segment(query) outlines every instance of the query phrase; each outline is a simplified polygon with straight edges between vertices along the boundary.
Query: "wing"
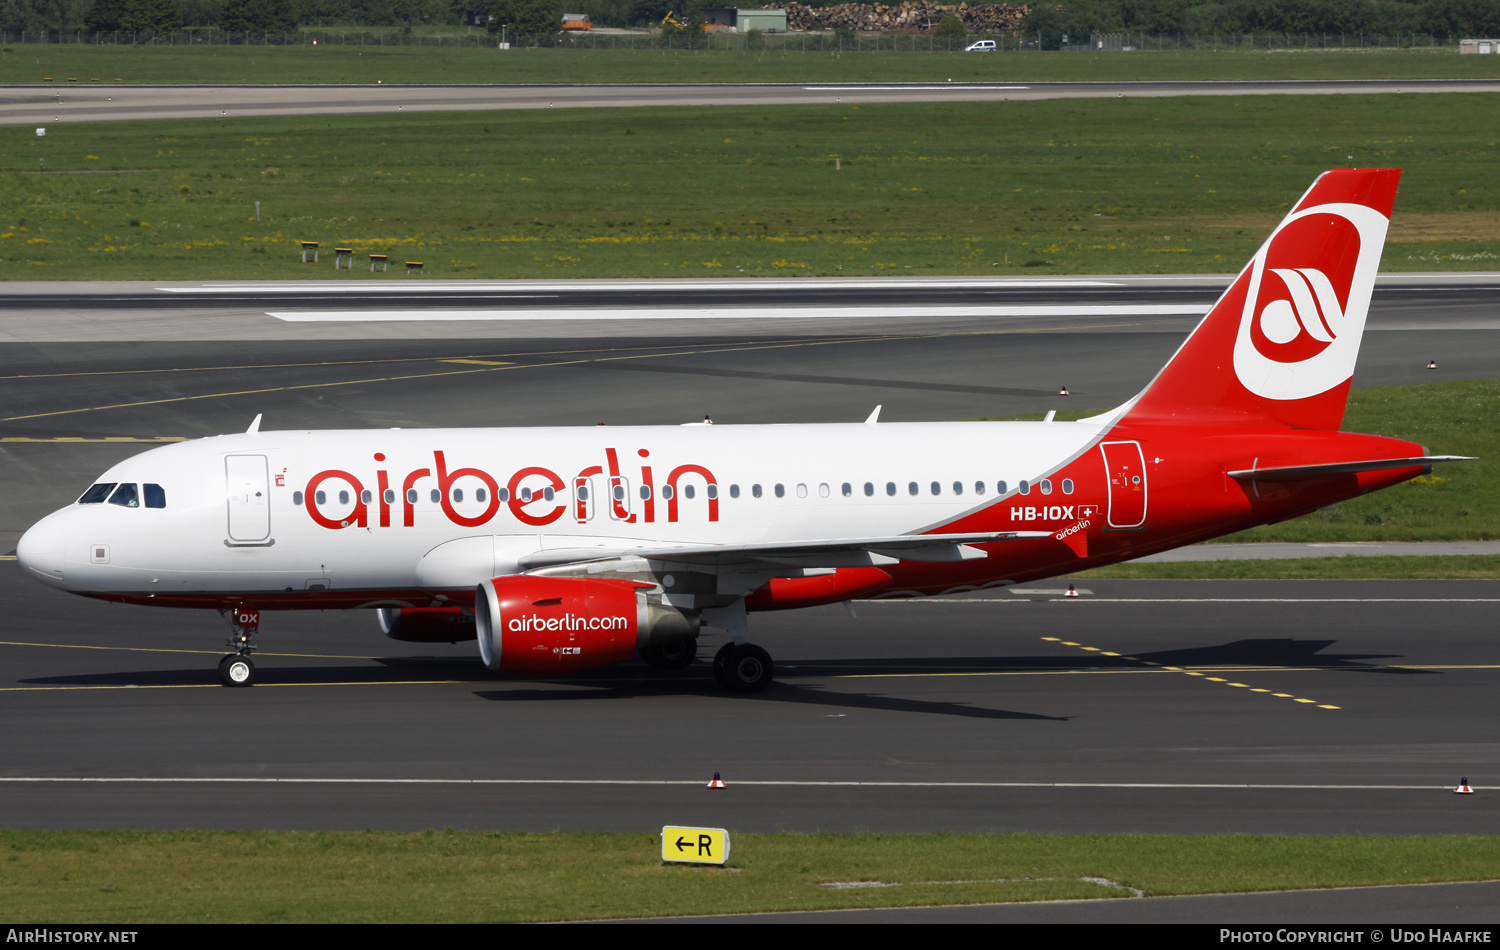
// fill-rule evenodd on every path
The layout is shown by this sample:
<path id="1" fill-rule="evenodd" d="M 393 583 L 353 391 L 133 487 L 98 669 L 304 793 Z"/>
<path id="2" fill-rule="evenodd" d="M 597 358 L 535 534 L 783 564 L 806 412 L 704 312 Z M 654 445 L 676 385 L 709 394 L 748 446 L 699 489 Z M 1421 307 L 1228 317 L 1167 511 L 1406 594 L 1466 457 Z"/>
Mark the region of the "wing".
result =
<path id="1" fill-rule="evenodd" d="M 1422 466 L 1429 472 L 1433 463 L 1475 459 L 1471 457 L 1449 456 L 1421 456 L 1417 457 L 1263 468 L 1229 471 L 1228 476 L 1245 481 L 1293 481 L 1367 471 L 1377 471 Z"/>
<path id="2" fill-rule="evenodd" d="M 988 553 L 971 545 L 1051 536 L 1051 531 L 1008 531 L 979 533 L 912 535 L 727 545 L 656 545 L 614 548 L 559 548 L 542 550 L 521 557 L 518 562 L 524 571 L 556 566 L 628 557 L 672 562 L 714 569 L 730 569 L 747 565 L 775 565 L 799 568 L 827 568 L 881 566 L 903 561 L 952 562 L 985 558 Z"/>

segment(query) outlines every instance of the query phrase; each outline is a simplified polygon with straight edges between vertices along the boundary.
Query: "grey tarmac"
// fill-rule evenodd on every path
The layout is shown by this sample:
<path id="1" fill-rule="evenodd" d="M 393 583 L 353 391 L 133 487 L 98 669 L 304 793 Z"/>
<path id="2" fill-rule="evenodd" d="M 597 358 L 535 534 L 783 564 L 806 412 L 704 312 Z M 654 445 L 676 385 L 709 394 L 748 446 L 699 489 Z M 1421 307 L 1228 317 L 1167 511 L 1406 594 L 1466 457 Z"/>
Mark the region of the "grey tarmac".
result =
<path id="1" fill-rule="evenodd" d="M 476 662 L 473 643 L 429 646 L 385 642 L 363 612 L 268 615 L 261 632 L 260 686 L 230 691 L 215 684 L 220 622 L 208 612 L 109 606 L 43 589 L 0 563 L 0 594 L 10 606 L 0 623 L 0 715 L 27 726 L 0 734 L 0 826 L 24 827 L 635 830 L 682 822 L 752 831 L 968 831 L 1361 834 L 1493 834 L 1500 816 L 1500 746 L 1493 737 L 1500 649 L 1492 634 L 1500 581 L 1302 582 L 1093 581 L 1078 599 L 1040 587 L 925 602 L 861 602 L 855 618 L 837 607 L 754 616 L 752 636 L 778 659 L 778 682 L 755 697 L 722 693 L 705 666 L 718 641 L 705 635 L 698 664 L 679 675 L 660 675 L 637 663 L 567 678 L 493 677 Z M 729 783 L 722 792 L 704 787 L 715 770 Z M 1452 793 L 1466 777 L 1477 794 Z"/>
<path id="2" fill-rule="evenodd" d="M 0 125 L 40 125 L 49 123 L 283 115 L 340 114 L 566 108 L 769 105 L 898 102 L 946 102 L 1141 97 L 1358 94 L 1491 93 L 1500 90 L 1500 80 L 1460 79 L 1456 80 L 1345 80 L 1129 82 L 832 83 L 406 85 L 402 84 L 262 85 L 115 85 L 52 87 L 37 85 L 0 85 Z"/>

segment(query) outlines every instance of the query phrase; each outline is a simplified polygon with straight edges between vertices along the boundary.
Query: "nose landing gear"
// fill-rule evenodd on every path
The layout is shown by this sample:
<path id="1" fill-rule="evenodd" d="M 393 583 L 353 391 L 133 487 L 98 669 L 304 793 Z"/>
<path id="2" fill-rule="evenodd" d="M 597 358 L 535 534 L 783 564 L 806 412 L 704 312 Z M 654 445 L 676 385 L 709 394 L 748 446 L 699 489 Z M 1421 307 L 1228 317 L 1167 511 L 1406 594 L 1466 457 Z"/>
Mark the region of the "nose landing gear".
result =
<path id="1" fill-rule="evenodd" d="M 241 607 L 233 609 L 221 609 L 220 614 L 230 626 L 231 636 L 227 644 L 234 652 L 224 657 L 219 663 L 218 670 L 222 685 L 229 687 L 244 687 L 254 685 L 255 669 L 250 653 L 257 648 L 252 639 L 258 630 L 259 609 Z"/>

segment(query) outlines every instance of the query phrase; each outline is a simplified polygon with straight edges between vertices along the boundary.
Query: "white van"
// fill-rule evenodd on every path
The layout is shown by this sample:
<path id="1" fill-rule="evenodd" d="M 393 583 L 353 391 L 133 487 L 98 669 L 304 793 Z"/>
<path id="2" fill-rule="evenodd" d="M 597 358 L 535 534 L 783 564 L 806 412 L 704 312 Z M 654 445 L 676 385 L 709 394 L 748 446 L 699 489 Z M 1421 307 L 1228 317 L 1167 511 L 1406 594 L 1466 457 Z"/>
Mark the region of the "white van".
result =
<path id="1" fill-rule="evenodd" d="M 992 40 L 981 40 L 973 43 L 965 48 L 965 52 L 982 51 L 997 51 L 996 41 Z"/>

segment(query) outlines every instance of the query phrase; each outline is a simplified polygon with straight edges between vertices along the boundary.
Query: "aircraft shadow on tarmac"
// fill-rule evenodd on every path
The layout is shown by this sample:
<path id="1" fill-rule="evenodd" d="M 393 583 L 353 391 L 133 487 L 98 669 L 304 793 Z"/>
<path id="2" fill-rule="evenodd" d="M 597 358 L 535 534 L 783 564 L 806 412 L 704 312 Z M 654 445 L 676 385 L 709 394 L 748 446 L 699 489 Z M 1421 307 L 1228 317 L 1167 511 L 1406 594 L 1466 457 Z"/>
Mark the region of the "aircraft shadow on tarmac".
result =
<path id="1" fill-rule="evenodd" d="M 1139 659 L 1165 665 L 1191 667 L 1214 666 L 1254 666 L 1311 667 L 1388 674 L 1413 675 L 1435 673 L 1429 670 L 1395 669 L 1375 661 L 1399 658 L 1397 654 L 1340 654 L 1323 652 L 1335 644 L 1337 640 L 1300 640 L 1289 638 L 1239 640 L 1220 645 L 1135 654 Z"/>
<path id="2" fill-rule="evenodd" d="M 661 694 L 689 692 L 722 697 L 727 700 L 800 703 L 836 708 L 931 714 L 984 719 L 1067 721 L 1072 717 L 1059 717 L 974 706 L 964 703 L 916 700 L 876 694 L 829 691 L 823 687 L 774 682 L 763 692 L 750 694 L 726 693 L 712 681 L 696 677 L 662 685 L 671 687 L 653 690 L 642 689 L 641 684 L 607 685 L 591 690 L 524 689 L 479 691 L 474 694 L 486 700 L 508 702 L 565 701 L 638 698 L 649 693 Z"/>
<path id="3" fill-rule="evenodd" d="M 1396 654 L 1342 654 L 1325 652 L 1337 640 L 1244 639 L 1218 645 L 1108 657 L 1092 654 L 1038 656 L 832 659 L 788 662 L 778 665 L 778 680 L 762 694 L 726 694 L 709 678 L 704 660 L 681 673 L 662 673 L 635 664 L 564 676 L 520 677 L 488 674 L 475 658 L 454 656 L 379 657 L 360 665 L 281 665 L 273 655 L 266 655 L 259 665 L 259 682 L 268 685 L 336 685 L 441 682 L 502 684 L 506 687 L 475 694 L 496 701 L 563 701 L 675 694 L 713 694 L 727 697 L 988 718 L 1054 719 L 1058 718 L 951 703 L 903 699 L 882 695 L 833 691 L 797 681 L 827 677 L 872 679 L 945 675 L 972 675 L 1083 670 L 1142 669 L 1142 661 L 1168 666 L 1195 667 L 1251 666 L 1313 668 L 1399 675 L 1439 675 L 1439 671 L 1391 668 L 1377 661 L 1400 657 Z M 16 681 L 27 686 L 122 687 L 200 686 L 218 682 L 211 668 L 192 667 L 179 669 L 124 671 L 27 678 Z"/>

